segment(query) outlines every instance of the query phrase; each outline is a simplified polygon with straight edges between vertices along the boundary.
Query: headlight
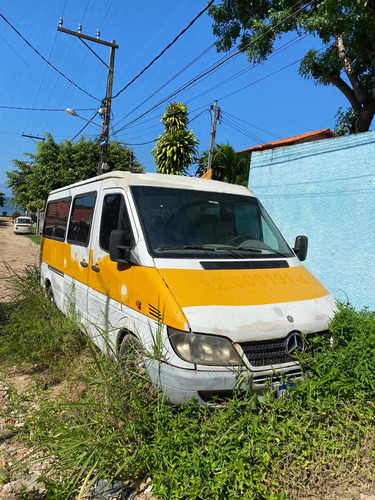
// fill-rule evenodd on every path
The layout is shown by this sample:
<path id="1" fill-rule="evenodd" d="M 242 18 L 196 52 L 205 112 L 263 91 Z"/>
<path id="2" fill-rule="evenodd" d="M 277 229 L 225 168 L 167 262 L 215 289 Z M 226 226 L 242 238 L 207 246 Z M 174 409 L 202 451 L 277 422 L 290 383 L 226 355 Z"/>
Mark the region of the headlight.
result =
<path id="1" fill-rule="evenodd" d="M 188 362 L 201 365 L 213 365 L 218 366 L 237 365 L 241 364 L 241 360 L 237 352 L 228 338 L 216 336 L 193 333 L 181 331 L 168 327 L 169 338 L 173 348 L 179 357 Z"/>

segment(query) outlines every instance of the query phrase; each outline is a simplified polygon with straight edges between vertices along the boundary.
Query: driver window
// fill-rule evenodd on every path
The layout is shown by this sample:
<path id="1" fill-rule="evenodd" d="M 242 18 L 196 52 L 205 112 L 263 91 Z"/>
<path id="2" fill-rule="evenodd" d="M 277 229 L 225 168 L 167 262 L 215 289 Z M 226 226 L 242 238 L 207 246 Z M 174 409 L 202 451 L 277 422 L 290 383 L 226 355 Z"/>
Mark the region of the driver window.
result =
<path id="1" fill-rule="evenodd" d="M 109 194 L 104 197 L 99 242 L 102 249 L 109 252 L 109 240 L 111 231 L 117 229 L 125 231 L 126 241 L 129 246 L 132 246 L 134 239 L 132 230 L 127 210 L 123 196 L 120 194 Z"/>

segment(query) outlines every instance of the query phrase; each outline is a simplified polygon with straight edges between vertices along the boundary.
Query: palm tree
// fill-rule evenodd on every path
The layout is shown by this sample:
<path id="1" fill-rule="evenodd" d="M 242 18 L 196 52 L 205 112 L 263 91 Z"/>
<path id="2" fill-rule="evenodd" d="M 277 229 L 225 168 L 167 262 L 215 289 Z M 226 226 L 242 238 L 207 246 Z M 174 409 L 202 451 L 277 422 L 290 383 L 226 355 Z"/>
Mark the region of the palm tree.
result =
<path id="1" fill-rule="evenodd" d="M 156 146 L 153 148 L 152 153 L 157 166 L 157 172 L 162 173 L 180 175 L 186 174 L 189 167 L 196 159 L 198 153 L 197 148 L 198 142 L 192 131 L 186 129 L 188 122 L 188 111 L 186 106 L 181 103 L 173 102 L 168 105 L 165 112 L 162 116 L 161 120 L 164 125 L 165 133 L 158 137 Z"/>
<path id="2" fill-rule="evenodd" d="M 0 207 L 3 207 L 5 202 L 5 195 L 2 193 L 0 193 Z"/>
<path id="3" fill-rule="evenodd" d="M 212 166 L 212 179 L 223 181 L 230 183 L 243 185 L 247 186 L 248 184 L 250 159 L 249 155 L 237 154 L 234 149 L 230 144 L 216 144 L 213 151 Z M 207 170 L 209 152 L 205 151 L 199 159 L 198 162 L 198 166 L 196 174 L 200 176 Z"/>

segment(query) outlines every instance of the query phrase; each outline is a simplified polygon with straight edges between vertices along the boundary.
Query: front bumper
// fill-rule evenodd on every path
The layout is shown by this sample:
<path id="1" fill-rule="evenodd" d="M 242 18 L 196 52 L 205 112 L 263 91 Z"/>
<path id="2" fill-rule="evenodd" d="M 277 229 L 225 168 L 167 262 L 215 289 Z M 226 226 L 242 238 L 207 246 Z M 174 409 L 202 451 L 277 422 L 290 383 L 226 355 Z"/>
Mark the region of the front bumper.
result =
<path id="1" fill-rule="evenodd" d="M 244 391 L 250 387 L 259 396 L 271 390 L 275 390 L 282 384 L 301 378 L 301 371 L 298 364 L 277 369 L 252 372 L 246 367 L 233 367 L 218 371 L 211 370 L 207 371 L 190 370 L 173 366 L 167 363 L 145 358 L 146 367 L 154 387 L 160 392 L 164 392 L 166 399 L 173 404 L 184 404 L 194 398 L 198 404 L 206 404 L 210 402 L 214 402 L 215 398 L 223 399 L 230 398 L 234 390 Z"/>
<path id="2" fill-rule="evenodd" d="M 28 234 L 32 234 L 33 232 L 33 228 L 31 227 L 32 228 L 25 226 L 17 226 L 14 228 L 14 232 L 17 233 Z"/>

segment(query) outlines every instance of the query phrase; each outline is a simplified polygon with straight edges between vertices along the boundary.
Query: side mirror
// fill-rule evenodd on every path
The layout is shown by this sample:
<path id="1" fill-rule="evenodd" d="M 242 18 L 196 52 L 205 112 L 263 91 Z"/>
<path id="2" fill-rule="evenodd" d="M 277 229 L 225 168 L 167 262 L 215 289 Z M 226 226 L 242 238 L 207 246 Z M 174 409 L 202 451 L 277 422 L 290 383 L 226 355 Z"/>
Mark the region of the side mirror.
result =
<path id="1" fill-rule="evenodd" d="M 116 262 L 125 263 L 129 263 L 131 260 L 131 249 L 130 245 L 126 245 L 126 238 L 125 231 L 121 230 L 112 230 L 110 234 L 109 245 L 110 260 Z"/>
<path id="2" fill-rule="evenodd" d="M 304 261 L 306 258 L 308 247 L 308 239 L 306 236 L 300 235 L 296 237 L 295 244 L 293 249 L 296 255 L 300 261 Z"/>

